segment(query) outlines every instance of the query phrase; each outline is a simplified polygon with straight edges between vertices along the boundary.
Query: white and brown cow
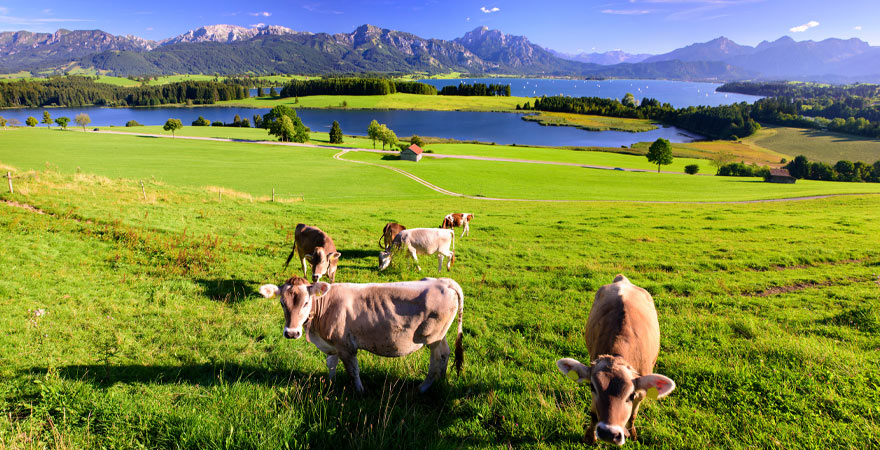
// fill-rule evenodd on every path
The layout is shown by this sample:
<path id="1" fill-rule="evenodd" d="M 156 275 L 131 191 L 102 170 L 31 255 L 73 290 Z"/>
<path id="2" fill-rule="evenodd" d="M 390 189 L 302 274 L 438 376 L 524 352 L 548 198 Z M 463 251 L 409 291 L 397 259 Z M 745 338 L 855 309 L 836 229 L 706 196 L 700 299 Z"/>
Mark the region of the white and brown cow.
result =
<path id="1" fill-rule="evenodd" d="M 470 213 L 451 213 L 444 217 L 443 221 L 440 228 L 448 229 L 452 229 L 456 227 L 464 227 L 460 237 L 469 236 L 469 222 L 473 219 L 474 215 Z"/>
<path id="2" fill-rule="evenodd" d="M 450 278 L 426 278 L 419 281 L 364 284 L 345 283 L 331 284 L 320 282 L 310 285 L 304 278 L 294 277 L 281 286 L 269 284 L 260 287 L 260 293 L 268 299 L 279 294 L 285 322 L 282 336 L 296 340 L 305 333 L 308 341 L 314 344 L 325 354 L 330 378 L 334 378 L 337 364 L 340 360 L 351 377 L 358 392 L 364 392 L 359 375 L 357 352 L 361 349 L 380 356 L 395 357 L 408 355 L 426 345 L 432 352 L 427 376 L 418 389 L 423 393 L 438 379 L 445 378 L 450 351 L 446 338 L 447 331 L 458 314 L 458 322 L 454 366 L 459 373 L 463 362 L 462 336 L 463 308 L 464 296 L 460 285 Z"/>
<path id="3" fill-rule="evenodd" d="M 335 280 L 335 276 L 340 255 L 331 237 L 320 229 L 300 223 L 295 227 L 294 244 L 285 264 L 286 269 L 296 251 L 302 263 L 304 276 L 308 277 L 307 263 L 312 264 L 312 280 L 317 283 L 323 275 L 327 275 L 331 283 Z"/>
<path id="4" fill-rule="evenodd" d="M 666 376 L 652 373 L 658 356 L 660 335 L 658 318 L 651 295 L 643 289 L 634 285 L 624 275 L 618 275 L 612 284 L 605 285 L 598 290 L 590 312 L 585 331 L 585 338 L 591 361 L 588 366 L 570 358 L 564 358 L 557 361 L 558 369 L 579 383 L 589 383 L 592 391 L 591 423 L 585 437 L 591 443 L 598 439 L 618 445 L 624 445 L 626 438 L 637 439 L 634 423 L 641 402 L 646 398 L 661 398 L 669 394 L 675 387 L 674 381 Z"/>
<path id="5" fill-rule="evenodd" d="M 447 269 L 451 271 L 451 267 L 455 260 L 454 249 L 454 230 L 431 228 L 415 228 L 400 231 L 394 239 L 391 245 L 379 255 L 379 271 L 384 270 L 390 265 L 394 252 L 404 247 L 415 262 L 419 272 L 421 268 L 418 264 L 418 254 L 424 254 L 429 255 L 438 254 L 438 272 L 442 272 L 444 256 L 448 258 Z"/>
<path id="6" fill-rule="evenodd" d="M 379 239 L 380 247 L 388 251 L 391 244 L 399 232 L 407 228 L 395 222 L 388 222 L 383 229 L 383 235 Z"/>

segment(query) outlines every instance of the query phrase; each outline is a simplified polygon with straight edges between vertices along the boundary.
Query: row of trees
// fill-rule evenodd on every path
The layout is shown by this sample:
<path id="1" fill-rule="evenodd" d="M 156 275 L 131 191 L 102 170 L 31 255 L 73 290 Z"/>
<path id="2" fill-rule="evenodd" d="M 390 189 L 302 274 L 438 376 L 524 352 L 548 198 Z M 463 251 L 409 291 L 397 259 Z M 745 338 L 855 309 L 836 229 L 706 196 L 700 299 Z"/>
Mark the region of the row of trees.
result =
<path id="1" fill-rule="evenodd" d="M 853 162 L 845 160 L 840 160 L 832 166 L 824 162 L 810 161 L 803 155 L 799 155 L 785 166 L 785 167 L 794 178 L 830 181 L 861 182 L 880 182 L 880 160 L 870 164 L 860 161 Z"/>
<path id="2" fill-rule="evenodd" d="M 242 119 L 237 113 L 233 119 L 233 121 L 229 123 L 225 123 L 221 121 L 213 121 L 206 119 L 202 116 L 199 116 L 196 120 L 192 122 L 192 126 L 216 126 L 235 127 L 239 127 L 250 128 L 250 121 L 246 118 Z"/>
<path id="3" fill-rule="evenodd" d="M 218 101 L 248 98 L 248 89 L 234 81 L 185 81 L 156 86 L 125 87 L 96 82 L 92 77 L 70 76 L 68 77 L 54 77 L 44 80 L 23 80 L 14 82 L 0 83 L 0 107 L 21 107 L 64 106 L 73 107 L 94 105 L 99 106 L 154 106 L 168 104 L 211 104 Z"/>
<path id="4" fill-rule="evenodd" d="M 423 83 L 374 78 L 323 78 L 325 79 L 295 80 L 285 85 L 280 92 L 280 97 L 294 97 L 316 95 L 384 95 L 393 94 L 398 92 L 425 95 L 437 95 L 437 90 L 433 86 Z"/>
<path id="5" fill-rule="evenodd" d="M 58 117 L 53 120 L 50 113 L 48 111 L 44 111 L 42 115 L 42 120 L 38 121 L 36 117 L 30 116 L 25 120 L 26 125 L 30 127 L 36 127 L 38 123 L 46 124 L 49 129 L 53 123 L 65 130 L 70 122 L 70 118 L 64 116 Z M 74 117 L 74 123 L 85 128 L 91 121 L 90 117 L 85 113 L 80 113 Z M 0 125 L 5 129 L 7 125 L 14 126 L 20 126 L 21 122 L 14 118 L 8 120 L 0 115 Z"/>
<path id="6" fill-rule="evenodd" d="M 500 84 L 488 84 L 480 83 L 468 84 L 463 82 L 456 86 L 452 85 L 443 87 L 439 92 L 439 95 L 476 96 L 511 96 L 511 88 L 509 84 L 504 85 Z"/>
<path id="7" fill-rule="evenodd" d="M 614 117 L 649 119 L 676 126 L 713 139 L 735 139 L 753 134 L 760 126 L 751 116 L 752 107 L 745 102 L 737 104 L 712 107 L 708 106 L 694 106 L 677 109 L 668 103 L 661 104 L 657 99 L 645 98 L 638 105 L 631 93 L 627 94 L 622 100 L 594 97 L 583 97 L 577 98 L 564 96 L 542 97 L 535 100 L 534 105 L 527 103 L 516 107 L 521 110 L 535 110 L 598 115 Z"/>

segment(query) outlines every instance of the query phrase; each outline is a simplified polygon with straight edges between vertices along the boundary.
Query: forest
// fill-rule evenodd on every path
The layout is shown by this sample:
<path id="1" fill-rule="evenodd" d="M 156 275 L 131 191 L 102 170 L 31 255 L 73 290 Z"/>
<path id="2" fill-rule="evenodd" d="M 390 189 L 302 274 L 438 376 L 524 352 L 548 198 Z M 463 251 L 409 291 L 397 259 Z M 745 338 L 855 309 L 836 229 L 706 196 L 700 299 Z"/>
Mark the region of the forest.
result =
<path id="1" fill-rule="evenodd" d="M 397 93 L 405 93 L 427 95 L 436 95 L 437 91 L 435 87 L 424 83 L 377 78 L 355 78 L 329 78 L 306 80 L 294 80 L 284 86 L 280 93 L 280 97 L 293 97 L 317 95 L 385 95 Z"/>
<path id="2" fill-rule="evenodd" d="M 725 84 L 717 89 L 721 92 L 732 92 L 756 95 L 763 95 L 767 97 L 756 102 L 753 111 L 753 118 L 765 123 L 787 126 L 820 129 L 875 138 L 880 138 L 880 107 L 877 103 L 880 98 L 880 85 L 868 84 L 838 85 L 822 85 L 811 83 L 788 83 L 784 82 L 770 83 L 737 82 Z"/>
<path id="3" fill-rule="evenodd" d="M 0 83 L 0 107 L 87 106 L 154 106 L 168 104 L 212 104 L 218 101 L 243 99 L 248 97 L 248 91 L 244 84 L 234 79 L 219 81 L 185 81 L 156 86 L 125 87 L 96 82 L 93 77 L 81 76 L 69 76 L 65 77 L 51 77 L 45 80 L 23 80 L 14 82 Z"/>
<path id="4" fill-rule="evenodd" d="M 578 98 L 558 96 L 537 98 L 532 106 L 528 103 L 518 108 L 525 110 L 534 110 L 596 115 L 615 117 L 647 119 L 671 125 L 714 139 L 735 139 L 751 135 L 761 126 L 750 116 L 752 106 L 745 103 L 713 107 L 701 106 L 676 109 L 668 103 L 661 104 L 657 99 L 644 98 L 638 106 L 630 93 L 622 100 L 594 97 L 582 97 Z"/>
<path id="5" fill-rule="evenodd" d="M 452 85 L 443 87 L 439 92 L 439 95 L 474 96 L 511 96 L 511 89 L 509 84 L 491 84 L 487 85 L 483 83 L 468 84 L 463 82 L 456 86 Z"/>

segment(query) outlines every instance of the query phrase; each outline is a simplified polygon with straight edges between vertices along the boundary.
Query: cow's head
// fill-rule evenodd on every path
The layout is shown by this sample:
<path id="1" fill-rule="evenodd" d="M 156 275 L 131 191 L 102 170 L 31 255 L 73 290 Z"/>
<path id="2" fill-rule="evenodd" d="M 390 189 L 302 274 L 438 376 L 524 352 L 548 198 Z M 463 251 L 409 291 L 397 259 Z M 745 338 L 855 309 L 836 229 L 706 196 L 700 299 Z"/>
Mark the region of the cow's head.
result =
<path id="1" fill-rule="evenodd" d="M 342 255 L 338 252 L 334 252 L 327 254 L 323 247 L 317 247 L 313 252 L 313 253 L 305 255 L 305 259 L 312 265 L 312 282 L 319 282 L 322 276 L 327 275 L 332 283 L 334 280 L 339 258 Z"/>
<path id="2" fill-rule="evenodd" d="M 302 336 L 304 327 L 312 316 L 312 309 L 315 299 L 329 292 L 332 285 L 321 282 L 310 285 L 303 277 L 292 277 L 280 287 L 272 284 L 262 285 L 259 290 L 264 297 L 269 298 L 279 296 L 284 315 L 284 321 L 283 336 L 289 339 L 297 339 Z"/>
<path id="3" fill-rule="evenodd" d="M 629 434 L 627 426 L 634 410 L 644 398 L 662 398 L 669 394 L 675 387 L 674 381 L 667 377 L 659 374 L 640 375 L 619 356 L 601 355 L 588 366 L 570 358 L 564 358 L 557 361 L 558 369 L 580 384 L 589 383 L 592 393 L 592 411 L 598 419 L 598 424 L 595 430 L 595 438 L 618 445 L 623 445 Z"/>
<path id="4" fill-rule="evenodd" d="M 391 246 L 390 246 L 384 251 L 380 252 L 379 257 L 379 265 L 378 270 L 382 271 L 386 269 L 390 264 L 392 259 L 392 255 Z"/>

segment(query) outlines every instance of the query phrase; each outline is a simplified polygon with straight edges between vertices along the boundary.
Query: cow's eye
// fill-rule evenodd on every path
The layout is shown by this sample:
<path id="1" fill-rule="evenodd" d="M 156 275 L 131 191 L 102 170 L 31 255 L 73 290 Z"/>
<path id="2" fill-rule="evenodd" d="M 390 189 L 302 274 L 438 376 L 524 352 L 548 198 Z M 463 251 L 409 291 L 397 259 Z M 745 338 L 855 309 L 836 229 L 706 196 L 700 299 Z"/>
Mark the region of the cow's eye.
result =
<path id="1" fill-rule="evenodd" d="M 627 401 L 631 403 L 632 401 L 633 403 L 636 394 L 634 391 L 628 398 Z"/>

